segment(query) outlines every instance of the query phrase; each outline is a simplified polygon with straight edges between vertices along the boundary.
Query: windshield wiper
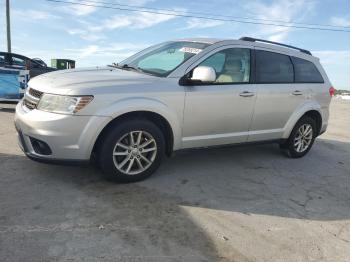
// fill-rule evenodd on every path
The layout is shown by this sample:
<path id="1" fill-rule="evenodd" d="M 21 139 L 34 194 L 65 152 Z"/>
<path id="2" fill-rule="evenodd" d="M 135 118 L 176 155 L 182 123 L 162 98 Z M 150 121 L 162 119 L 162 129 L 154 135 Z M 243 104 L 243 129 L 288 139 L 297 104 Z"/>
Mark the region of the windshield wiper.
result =
<path id="1" fill-rule="evenodd" d="M 142 71 L 139 67 L 134 67 L 127 64 L 120 65 L 119 63 L 113 63 L 113 64 L 108 66 L 113 67 L 121 69 L 130 69 L 135 71 L 139 71 L 143 72 Z"/>
<path id="2" fill-rule="evenodd" d="M 130 69 L 136 71 L 141 71 L 139 67 L 134 67 L 127 64 L 125 64 L 121 66 L 123 69 Z"/>
<path id="3" fill-rule="evenodd" d="M 119 65 L 116 63 L 112 63 L 111 65 L 107 65 L 108 67 L 119 68 Z"/>
<path id="4" fill-rule="evenodd" d="M 118 63 L 113 63 L 112 65 L 108 65 L 108 66 L 124 70 L 131 70 L 141 73 L 149 74 L 150 75 L 154 75 L 153 72 L 145 70 L 139 67 L 129 66 L 131 65 L 125 64 L 121 65 Z"/>

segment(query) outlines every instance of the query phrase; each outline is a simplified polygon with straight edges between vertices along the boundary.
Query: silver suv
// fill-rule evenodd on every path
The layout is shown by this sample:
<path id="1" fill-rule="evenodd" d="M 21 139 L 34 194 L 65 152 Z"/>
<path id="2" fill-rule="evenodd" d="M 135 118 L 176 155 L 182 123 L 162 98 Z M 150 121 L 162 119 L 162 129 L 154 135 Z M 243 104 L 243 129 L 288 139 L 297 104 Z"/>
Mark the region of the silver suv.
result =
<path id="1" fill-rule="evenodd" d="M 310 150 L 316 137 L 327 129 L 331 96 L 335 92 L 318 60 L 307 50 L 264 40 L 245 37 L 239 40 L 187 39 L 162 43 L 146 49 L 117 64 L 103 68 L 78 69 L 53 72 L 32 79 L 22 101 L 17 105 L 15 123 L 19 136 L 20 145 L 28 157 L 35 160 L 50 162 L 70 162 L 96 160 L 107 178 L 124 182 L 138 181 L 151 175 L 159 166 L 163 157 L 181 149 L 263 141 L 278 142 L 281 148 L 293 158 L 302 157 Z"/>

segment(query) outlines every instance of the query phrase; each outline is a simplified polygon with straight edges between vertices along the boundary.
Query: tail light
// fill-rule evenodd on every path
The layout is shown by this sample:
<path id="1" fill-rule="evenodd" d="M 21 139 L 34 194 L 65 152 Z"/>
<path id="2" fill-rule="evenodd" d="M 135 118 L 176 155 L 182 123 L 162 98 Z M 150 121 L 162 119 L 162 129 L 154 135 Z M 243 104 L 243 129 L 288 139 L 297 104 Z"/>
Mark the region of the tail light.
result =
<path id="1" fill-rule="evenodd" d="M 330 87 L 329 89 L 329 93 L 332 98 L 335 94 L 336 90 L 334 87 Z"/>

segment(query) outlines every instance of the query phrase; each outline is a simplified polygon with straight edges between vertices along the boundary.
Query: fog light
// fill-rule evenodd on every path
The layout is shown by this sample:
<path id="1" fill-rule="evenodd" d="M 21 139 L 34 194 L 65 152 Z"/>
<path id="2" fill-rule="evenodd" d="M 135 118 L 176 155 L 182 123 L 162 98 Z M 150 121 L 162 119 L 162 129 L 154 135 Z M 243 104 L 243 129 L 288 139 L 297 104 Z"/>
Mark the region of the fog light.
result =
<path id="1" fill-rule="evenodd" d="M 52 153 L 52 152 L 49 146 L 44 142 L 35 138 L 30 137 L 30 140 L 33 148 L 36 153 L 43 155 L 51 155 Z"/>

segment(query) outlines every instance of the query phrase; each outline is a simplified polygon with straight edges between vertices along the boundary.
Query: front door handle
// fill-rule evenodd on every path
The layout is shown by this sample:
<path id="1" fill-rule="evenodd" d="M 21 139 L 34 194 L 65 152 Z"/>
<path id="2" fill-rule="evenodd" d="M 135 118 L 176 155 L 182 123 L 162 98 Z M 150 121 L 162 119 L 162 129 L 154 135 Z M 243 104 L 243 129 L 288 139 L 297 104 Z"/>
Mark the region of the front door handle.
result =
<path id="1" fill-rule="evenodd" d="M 254 93 L 253 92 L 245 91 L 239 94 L 241 97 L 250 97 L 254 96 Z"/>
<path id="2" fill-rule="evenodd" d="M 296 96 L 303 95 L 302 91 L 296 90 L 292 93 L 292 94 Z"/>

